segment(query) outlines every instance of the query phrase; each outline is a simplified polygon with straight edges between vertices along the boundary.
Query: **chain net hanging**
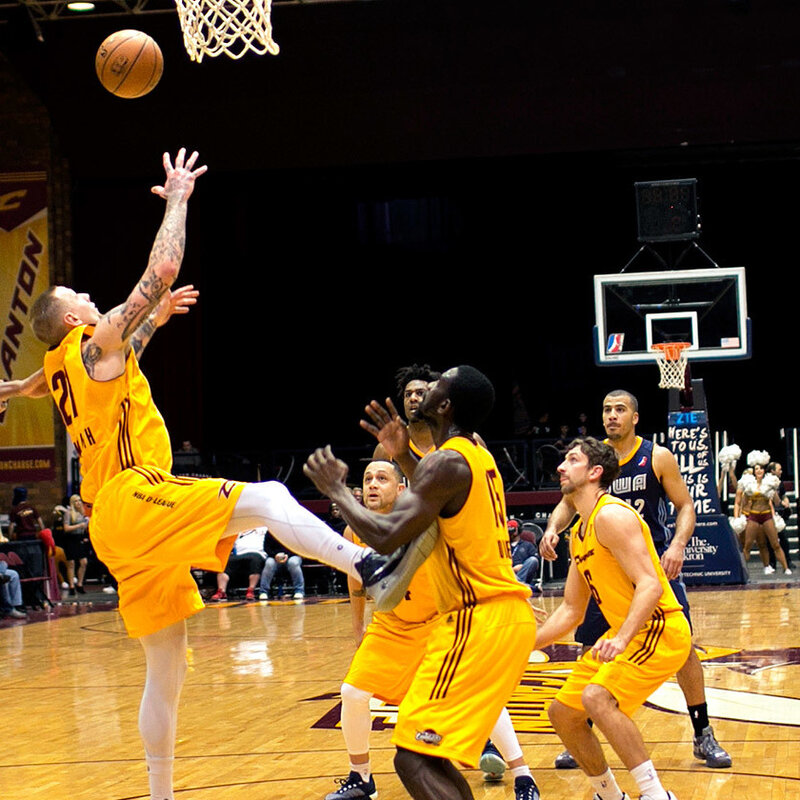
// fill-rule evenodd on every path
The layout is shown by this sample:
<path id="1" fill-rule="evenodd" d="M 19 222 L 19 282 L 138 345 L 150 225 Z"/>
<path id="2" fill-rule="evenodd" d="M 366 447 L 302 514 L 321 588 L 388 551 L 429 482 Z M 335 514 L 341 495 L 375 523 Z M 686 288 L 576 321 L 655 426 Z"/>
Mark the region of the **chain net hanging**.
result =
<path id="1" fill-rule="evenodd" d="M 238 59 L 250 52 L 261 55 L 268 53 L 278 55 L 280 46 L 272 39 L 271 10 L 271 0 L 175 0 L 187 52 L 193 61 L 201 62 L 204 56 L 215 57 L 223 53 L 233 59 Z"/>

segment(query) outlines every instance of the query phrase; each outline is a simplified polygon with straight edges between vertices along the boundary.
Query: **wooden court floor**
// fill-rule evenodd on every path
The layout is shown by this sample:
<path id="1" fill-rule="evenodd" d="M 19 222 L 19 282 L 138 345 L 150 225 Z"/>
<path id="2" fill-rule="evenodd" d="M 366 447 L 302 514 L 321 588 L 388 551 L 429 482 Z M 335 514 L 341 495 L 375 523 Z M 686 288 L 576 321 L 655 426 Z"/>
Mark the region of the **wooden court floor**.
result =
<path id="1" fill-rule="evenodd" d="M 335 788 L 334 779 L 347 773 L 347 760 L 338 723 L 338 690 L 353 651 L 349 605 L 342 599 L 291 604 L 245 604 L 209 607 L 190 620 L 190 669 L 182 699 L 176 766 L 177 799 L 321 798 Z M 0 713 L 4 722 L 0 758 L 0 791 L 3 797 L 123 800 L 148 796 L 136 721 L 144 668 L 139 643 L 127 638 L 114 608 L 0 628 Z M 702 649 L 709 703 L 717 736 L 733 756 L 733 768 L 713 771 L 692 758 L 689 721 L 677 685 L 669 682 L 635 715 L 664 783 L 681 800 L 754 797 L 763 800 L 800 800 L 800 582 L 744 588 L 691 592 L 696 645 Z M 551 768 L 561 744 L 548 727 L 545 708 L 575 659 L 576 649 L 566 644 L 536 655 L 509 707 L 527 758 L 545 799 L 591 800 L 592 794 L 581 773 Z M 381 800 L 398 800 L 407 796 L 393 771 L 390 739 L 395 710 L 376 704 L 373 721 L 373 764 Z M 513 798 L 512 783 L 484 784 L 478 770 L 465 773 L 477 799 Z M 622 788 L 637 797 L 631 778 L 620 768 L 617 773 Z M 546 596 L 535 603 L 551 611 L 560 598 Z"/>

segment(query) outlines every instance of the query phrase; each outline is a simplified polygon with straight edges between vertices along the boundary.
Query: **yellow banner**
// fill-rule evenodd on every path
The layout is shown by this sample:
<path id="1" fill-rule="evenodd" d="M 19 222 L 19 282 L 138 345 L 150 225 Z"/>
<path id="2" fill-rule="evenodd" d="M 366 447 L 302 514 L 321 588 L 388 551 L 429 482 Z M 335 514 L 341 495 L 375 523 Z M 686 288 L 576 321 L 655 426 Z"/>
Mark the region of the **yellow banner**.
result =
<path id="1" fill-rule="evenodd" d="M 35 338 L 29 324 L 31 306 L 36 297 L 50 285 L 46 175 L 42 173 L 20 173 L 7 175 L 0 174 L 0 331 L 0 378 L 7 380 L 24 378 L 41 367 L 46 346 Z M 18 399 L 10 401 L 7 410 L 0 413 L 0 483 L 22 483 L 54 479 L 54 435 L 52 403 L 46 398 L 39 400 Z"/>

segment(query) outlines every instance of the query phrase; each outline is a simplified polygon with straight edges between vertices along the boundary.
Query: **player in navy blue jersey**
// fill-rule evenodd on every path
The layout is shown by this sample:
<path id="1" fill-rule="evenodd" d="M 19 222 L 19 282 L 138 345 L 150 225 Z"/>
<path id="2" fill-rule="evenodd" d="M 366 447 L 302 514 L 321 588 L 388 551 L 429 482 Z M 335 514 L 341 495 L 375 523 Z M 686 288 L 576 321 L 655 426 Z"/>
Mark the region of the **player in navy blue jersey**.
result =
<path id="1" fill-rule="evenodd" d="M 625 390 L 613 390 L 603 400 L 603 421 L 608 443 L 614 447 L 620 463 L 620 472 L 609 491 L 632 505 L 643 517 L 649 528 L 664 571 L 691 624 L 685 587 L 680 577 L 684 559 L 684 550 L 693 533 L 696 519 L 693 502 L 671 450 L 635 435 L 639 418 L 637 398 Z M 722 768 L 731 767 L 731 757 L 716 741 L 708 716 L 702 665 L 696 652 L 693 648 L 686 663 L 676 676 L 686 700 L 694 731 L 694 755 L 709 767 Z M 548 560 L 554 559 L 559 533 L 567 528 L 576 511 L 566 496 L 551 514 L 539 551 Z M 596 604 L 591 601 L 583 622 L 576 631 L 575 637 L 585 648 L 590 647 L 609 627 Z M 566 750 L 556 758 L 556 768 L 574 768 L 578 765 Z M 667 526 L 668 502 L 673 504 L 676 513 L 674 531 Z"/>

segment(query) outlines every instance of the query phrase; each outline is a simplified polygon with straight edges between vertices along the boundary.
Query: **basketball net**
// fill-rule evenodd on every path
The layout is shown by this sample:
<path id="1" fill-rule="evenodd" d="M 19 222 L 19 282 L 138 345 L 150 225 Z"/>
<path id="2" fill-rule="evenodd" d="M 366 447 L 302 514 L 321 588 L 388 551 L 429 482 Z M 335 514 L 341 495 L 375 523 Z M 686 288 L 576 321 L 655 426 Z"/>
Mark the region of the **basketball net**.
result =
<path id="1" fill-rule="evenodd" d="M 684 389 L 686 382 L 687 355 L 691 342 L 664 342 L 655 344 L 651 347 L 655 352 L 656 360 L 659 366 L 661 378 L 658 388 L 667 389 Z"/>
<path id="2" fill-rule="evenodd" d="M 279 45 L 272 39 L 271 12 L 271 0 L 175 0 L 187 52 L 193 61 L 201 62 L 204 56 L 215 57 L 223 53 L 233 59 L 238 59 L 250 52 L 262 55 L 268 52 L 273 55 L 279 54 Z"/>

